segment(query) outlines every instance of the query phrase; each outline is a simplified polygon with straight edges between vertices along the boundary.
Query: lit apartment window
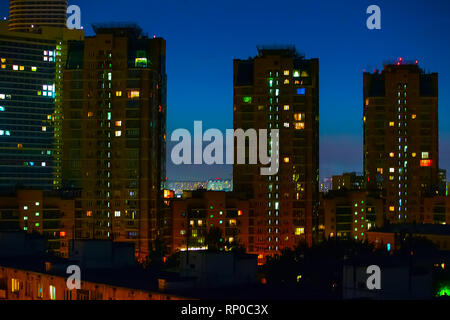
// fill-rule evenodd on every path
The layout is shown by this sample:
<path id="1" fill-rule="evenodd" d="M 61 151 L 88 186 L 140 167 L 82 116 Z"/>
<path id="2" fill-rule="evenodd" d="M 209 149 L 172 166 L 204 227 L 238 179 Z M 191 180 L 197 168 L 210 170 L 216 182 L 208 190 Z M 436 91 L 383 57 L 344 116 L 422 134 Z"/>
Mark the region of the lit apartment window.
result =
<path id="1" fill-rule="evenodd" d="M 116 121 L 115 124 L 116 126 L 120 127 L 122 125 L 122 121 Z"/>
<path id="2" fill-rule="evenodd" d="M 283 159 L 284 163 L 289 163 L 290 162 L 290 158 L 288 157 L 286 157 Z"/>
<path id="3" fill-rule="evenodd" d="M 289 76 L 290 72 L 289 70 L 284 70 L 284 74 L 285 76 Z"/>
<path id="4" fill-rule="evenodd" d="M 37 67 L 33 66 L 32 65 L 31 70 L 32 72 L 36 72 L 37 71 Z"/>
<path id="5" fill-rule="evenodd" d="M 289 79 L 285 79 L 284 82 L 284 84 L 289 84 L 290 82 L 290 80 Z"/>
<path id="6" fill-rule="evenodd" d="M 117 131 L 115 131 L 115 135 L 116 137 L 120 137 L 121 135 L 121 131 L 119 130 Z"/>
<path id="7" fill-rule="evenodd" d="M 18 279 L 12 278 L 11 281 L 11 292 L 15 293 L 19 292 L 20 288 L 20 281 Z"/>
<path id="8" fill-rule="evenodd" d="M 117 97 L 121 97 L 122 95 L 122 91 L 116 91 L 116 95 Z"/>
<path id="9" fill-rule="evenodd" d="M 18 71 L 19 67 L 18 65 L 13 65 L 13 69 L 14 71 Z"/>
<path id="10" fill-rule="evenodd" d="M 395 172 L 395 168 L 390 168 L 390 173 L 394 173 Z"/>
<path id="11" fill-rule="evenodd" d="M 417 115 L 416 114 L 412 114 L 411 118 L 412 116 L 412 119 L 416 119 L 417 117 Z"/>
<path id="12" fill-rule="evenodd" d="M 295 229 L 295 235 L 303 235 L 304 233 L 304 228 L 300 227 L 299 227 Z"/>
<path id="13" fill-rule="evenodd" d="M 290 107 L 289 105 L 284 105 L 284 110 L 287 111 L 291 108 Z"/>
<path id="14" fill-rule="evenodd" d="M 50 285 L 49 289 L 50 295 L 50 300 L 56 300 L 56 287 L 51 285 Z"/>
<path id="15" fill-rule="evenodd" d="M 20 66 L 19 69 L 20 71 L 24 71 L 24 66 Z"/>
<path id="16" fill-rule="evenodd" d="M 395 156 L 394 152 L 392 152 L 388 155 L 392 158 Z"/>
<path id="17" fill-rule="evenodd" d="M 293 77 L 296 78 L 300 77 L 300 72 L 298 70 L 294 70 Z"/>
<path id="18" fill-rule="evenodd" d="M 394 206 L 390 206 L 389 209 L 390 213 L 391 212 L 395 211 L 395 207 Z"/>
<path id="19" fill-rule="evenodd" d="M 140 97 L 140 91 L 138 90 L 132 90 L 128 91 L 128 98 L 131 99 L 135 99 Z"/>
<path id="20" fill-rule="evenodd" d="M 297 91 L 297 95 L 305 95 L 305 88 L 297 88 L 296 93 Z"/>
<path id="21" fill-rule="evenodd" d="M 396 122 L 389 122 L 389 126 L 392 127 L 394 127 L 395 123 Z"/>
<path id="22" fill-rule="evenodd" d="M 40 202 L 35 202 L 35 206 L 39 206 L 40 204 Z"/>
<path id="23" fill-rule="evenodd" d="M 294 125 L 296 130 L 303 130 L 305 127 L 305 123 L 303 122 L 296 122 Z"/>
<path id="24" fill-rule="evenodd" d="M 28 210 L 28 206 L 24 206 L 23 208 L 24 210 Z"/>
<path id="25" fill-rule="evenodd" d="M 91 217 L 92 215 L 92 211 L 87 211 L 86 214 L 87 217 Z"/>
<path id="26" fill-rule="evenodd" d="M 412 154 L 412 157 L 416 157 L 417 155 L 414 151 Z"/>
<path id="27" fill-rule="evenodd" d="M 295 113 L 294 115 L 294 119 L 297 121 L 302 121 L 303 119 L 303 114 L 301 113 Z"/>
<path id="28" fill-rule="evenodd" d="M 121 216 L 121 212 L 119 211 L 115 211 L 115 217 L 120 217 Z"/>
<path id="29" fill-rule="evenodd" d="M 289 123 L 285 122 L 284 125 L 285 128 L 289 128 Z"/>
<path id="30" fill-rule="evenodd" d="M 45 132 L 46 132 L 46 128 L 47 130 L 46 126 L 42 126 L 42 131 Z"/>
<path id="31" fill-rule="evenodd" d="M 383 168 L 377 168 L 377 173 L 382 174 L 383 174 Z"/>
<path id="32" fill-rule="evenodd" d="M 422 152 L 421 156 L 423 160 L 424 159 L 428 159 L 429 157 L 429 153 L 427 152 Z"/>

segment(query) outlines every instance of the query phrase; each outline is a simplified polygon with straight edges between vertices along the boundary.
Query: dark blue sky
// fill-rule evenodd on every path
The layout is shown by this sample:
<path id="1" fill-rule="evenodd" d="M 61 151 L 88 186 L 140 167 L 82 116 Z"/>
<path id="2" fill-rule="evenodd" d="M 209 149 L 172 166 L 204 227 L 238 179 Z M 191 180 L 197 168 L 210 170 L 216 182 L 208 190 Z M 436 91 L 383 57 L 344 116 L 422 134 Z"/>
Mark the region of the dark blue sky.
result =
<path id="1" fill-rule="evenodd" d="M 94 22 L 129 21 L 138 23 L 150 36 L 156 35 L 167 39 L 168 111 L 168 137 L 175 128 L 192 128 L 194 120 L 202 120 L 204 128 L 232 129 L 232 62 L 234 58 L 247 58 L 256 54 L 256 46 L 262 44 L 293 44 L 309 58 L 317 56 L 320 60 L 320 168 L 322 177 L 349 171 L 362 171 L 362 70 L 382 69 L 383 61 L 399 58 L 419 60 L 419 64 L 425 71 L 439 72 L 440 167 L 450 170 L 450 1 L 446 0 L 369 0 L 330 1 L 326 0 L 307 1 L 299 0 L 229 0 L 225 1 L 203 0 L 131 0 L 123 1 L 99 0 L 69 0 L 69 4 L 78 4 L 82 11 L 82 23 L 88 35 L 93 34 L 90 24 Z M 168 177 L 172 180 L 231 176 L 231 167 L 175 166 L 168 161 Z M 371 3 L 381 7 L 382 29 L 370 31 L 366 27 L 366 9 Z M 7 3 L 2 3 L 0 8 L 7 16 Z"/>

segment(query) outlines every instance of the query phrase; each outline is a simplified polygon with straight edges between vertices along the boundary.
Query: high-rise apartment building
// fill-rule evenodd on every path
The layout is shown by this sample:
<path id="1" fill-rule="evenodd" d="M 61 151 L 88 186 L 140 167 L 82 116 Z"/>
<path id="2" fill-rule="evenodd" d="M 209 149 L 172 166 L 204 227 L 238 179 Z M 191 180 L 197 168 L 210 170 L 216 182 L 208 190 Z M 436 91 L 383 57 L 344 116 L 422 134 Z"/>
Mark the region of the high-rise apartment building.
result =
<path id="1" fill-rule="evenodd" d="M 368 190 L 383 190 L 383 195 L 386 200 L 386 218 L 391 222 L 403 223 L 408 222 L 424 222 L 420 214 L 421 199 L 425 196 L 435 194 L 438 188 L 439 153 L 438 142 L 438 73 L 426 73 L 419 67 L 417 62 L 407 62 L 400 58 L 396 63 L 385 64 L 383 72 L 364 73 L 364 167 L 367 186 Z"/>
<path id="2" fill-rule="evenodd" d="M 8 190 L 12 188 L 29 187 L 48 190 L 61 187 L 61 121 L 62 107 L 60 98 L 61 94 L 62 70 L 66 63 L 67 51 L 67 41 L 84 39 L 84 31 L 70 30 L 63 28 L 43 27 L 33 32 L 8 31 L 8 21 L 2 21 L 0 25 L 0 187 Z"/>
<path id="3" fill-rule="evenodd" d="M 64 28 L 66 25 L 68 0 L 10 0 L 9 13 L 9 29 L 12 31 L 24 31 L 31 30 L 46 26 Z"/>
<path id="4" fill-rule="evenodd" d="M 79 213 L 83 218 L 76 227 L 75 238 L 111 239 L 115 241 L 135 243 L 137 255 L 142 258 L 148 254 L 149 242 L 158 236 L 157 223 L 160 205 L 162 183 L 165 176 L 166 102 L 165 41 L 160 38 L 148 39 L 136 25 L 94 25 L 95 36 L 87 37 L 84 42 L 74 42 L 70 44 L 68 62 L 64 71 L 63 174 L 63 187 L 82 189 L 82 203 L 83 211 Z"/>
<path id="5" fill-rule="evenodd" d="M 260 174 L 261 164 L 248 164 L 234 165 L 233 179 L 234 191 L 246 194 L 248 198 L 252 199 L 249 211 L 250 219 L 248 234 L 251 241 L 248 246 L 249 252 L 265 256 L 278 253 L 284 248 L 292 248 L 299 243 L 312 244 L 318 210 L 319 180 L 319 68 L 318 59 L 306 59 L 296 51 L 295 47 L 260 47 L 256 57 L 245 60 L 234 60 L 234 129 L 279 129 L 279 169 L 276 174 L 265 176 Z M 274 143 L 269 139 L 269 145 Z"/>

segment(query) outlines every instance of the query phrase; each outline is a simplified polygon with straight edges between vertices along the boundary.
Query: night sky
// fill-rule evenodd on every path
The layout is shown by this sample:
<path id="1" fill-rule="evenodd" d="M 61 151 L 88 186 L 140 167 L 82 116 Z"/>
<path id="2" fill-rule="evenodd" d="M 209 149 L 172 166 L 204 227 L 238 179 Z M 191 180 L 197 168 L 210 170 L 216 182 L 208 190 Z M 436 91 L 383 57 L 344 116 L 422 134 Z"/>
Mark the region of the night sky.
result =
<path id="1" fill-rule="evenodd" d="M 212 0 L 131 0 L 123 1 L 99 0 L 69 0 L 69 4 L 78 4 L 82 11 L 82 24 L 88 36 L 93 34 L 91 22 L 136 22 L 151 36 L 155 35 L 167 39 L 168 106 L 168 137 L 175 128 L 192 129 L 194 120 L 202 120 L 204 128 L 232 129 L 232 64 L 234 58 L 246 59 L 257 54 L 256 46 L 263 44 L 293 44 L 308 58 L 319 57 L 320 67 L 320 174 L 322 178 L 334 174 L 350 171 L 362 172 L 362 70 L 382 69 L 382 63 L 401 57 L 408 60 L 419 60 L 419 66 L 426 70 L 439 73 L 440 168 L 450 169 L 450 38 L 449 29 L 450 1 L 446 0 L 371 0 L 333 1 L 241 0 L 216 1 Z M 229 166 L 173 166 L 168 156 L 168 176 L 170 180 L 206 179 L 215 177 L 230 178 L 232 170 Z M 382 30 L 367 30 L 366 25 L 366 8 L 373 4 L 381 6 Z M 3 16 L 8 16 L 8 1 L 1 1 L 0 11 Z"/>

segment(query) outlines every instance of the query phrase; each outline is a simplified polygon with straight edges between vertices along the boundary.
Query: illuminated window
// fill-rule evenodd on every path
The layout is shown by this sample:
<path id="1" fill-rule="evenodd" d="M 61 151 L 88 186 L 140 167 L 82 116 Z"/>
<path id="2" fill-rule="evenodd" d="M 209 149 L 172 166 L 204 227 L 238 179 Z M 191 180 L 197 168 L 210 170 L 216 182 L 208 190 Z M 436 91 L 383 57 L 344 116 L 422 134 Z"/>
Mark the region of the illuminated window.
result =
<path id="1" fill-rule="evenodd" d="M 412 116 L 412 119 L 416 119 L 417 117 L 417 115 L 416 114 L 412 114 L 411 118 Z"/>
<path id="2" fill-rule="evenodd" d="M 416 157 L 417 155 L 414 151 L 412 154 L 412 157 Z"/>
<path id="3" fill-rule="evenodd" d="M 92 215 L 92 211 L 87 211 L 86 214 L 87 217 L 91 217 Z"/>
<path id="4" fill-rule="evenodd" d="M 430 167 L 432 164 L 432 160 L 428 159 L 426 160 L 420 160 L 420 166 L 423 167 Z"/>
<path id="5" fill-rule="evenodd" d="M 6 65 L 2 64 L 1 67 L 1 69 L 5 69 L 6 67 Z"/>
<path id="6" fill-rule="evenodd" d="M 284 125 L 285 128 L 289 128 L 289 123 L 285 122 Z"/>
<path id="7" fill-rule="evenodd" d="M 297 95 L 305 95 L 305 88 L 297 88 L 296 93 L 297 91 Z"/>
<path id="8" fill-rule="evenodd" d="M 46 128 L 47 130 L 46 126 L 43 126 L 42 129 L 43 132 L 46 132 Z"/>
<path id="9" fill-rule="evenodd" d="M 117 97 L 121 97 L 122 95 L 122 91 L 116 91 L 116 95 Z"/>
<path id="10" fill-rule="evenodd" d="M 20 71 L 24 71 L 24 66 L 20 66 L 19 69 Z"/>
<path id="11" fill-rule="evenodd" d="M 389 209 L 389 211 L 393 212 L 394 210 L 395 212 L 395 207 L 394 206 L 390 206 Z"/>
<path id="12" fill-rule="evenodd" d="M 428 159 L 429 157 L 429 153 L 427 152 L 422 152 L 421 157 L 423 159 Z"/>
<path id="13" fill-rule="evenodd" d="M 88 112 L 88 118 L 93 117 L 93 112 Z"/>
<path id="14" fill-rule="evenodd" d="M 35 206 L 40 206 L 40 202 L 35 202 Z"/>
<path id="15" fill-rule="evenodd" d="M 246 96 L 244 97 L 243 98 L 243 102 L 246 103 L 252 103 L 252 97 L 250 96 Z"/>
<path id="16" fill-rule="evenodd" d="M 117 131 L 115 131 L 115 135 L 116 137 L 120 137 L 121 135 L 121 131 L 119 130 Z"/>
<path id="17" fill-rule="evenodd" d="M 66 236 L 66 232 L 65 231 L 61 231 L 60 233 L 60 237 L 64 238 Z"/>
<path id="18" fill-rule="evenodd" d="M 304 115 L 301 113 L 295 113 L 294 116 L 294 120 L 298 121 L 302 121 L 304 119 Z"/>
<path id="19" fill-rule="evenodd" d="M 389 176 L 389 180 L 392 181 L 394 180 L 394 176 Z"/>
<path id="20" fill-rule="evenodd" d="M 396 122 L 389 122 L 389 126 L 392 127 L 394 127 L 395 123 Z"/>
<path id="21" fill-rule="evenodd" d="M 18 65 L 13 65 L 13 69 L 14 71 L 18 71 L 19 67 Z"/>
<path id="22" fill-rule="evenodd" d="M 286 157 L 283 159 L 284 163 L 289 163 L 290 162 L 290 158 L 288 157 Z"/>
<path id="23" fill-rule="evenodd" d="M 377 173 L 382 174 L 383 174 L 383 168 L 377 168 Z"/>
<path id="24" fill-rule="evenodd" d="M 120 127 L 122 125 L 122 121 L 116 121 L 115 124 L 116 126 Z"/>
<path id="25" fill-rule="evenodd" d="M 303 235 L 304 233 L 304 229 L 303 227 L 299 227 L 295 229 L 295 235 Z"/>
<path id="26" fill-rule="evenodd" d="M 1 58 L 1 63 L 6 63 L 6 59 L 5 58 Z"/>
<path id="27" fill-rule="evenodd" d="M 24 210 L 28 210 L 28 206 L 24 206 L 23 208 Z"/>
<path id="28" fill-rule="evenodd" d="M 289 79 L 285 79 L 284 82 L 284 84 L 289 84 L 290 82 L 290 80 Z"/>
<path id="29" fill-rule="evenodd" d="M 128 98 L 132 99 L 139 98 L 140 96 L 140 91 L 138 90 L 132 90 L 128 92 Z"/>
<path id="30" fill-rule="evenodd" d="M 37 67 L 33 66 L 32 65 L 31 70 L 32 72 L 36 72 L 37 71 Z"/>
<path id="31" fill-rule="evenodd" d="M 394 173 L 395 172 L 395 168 L 390 168 L 390 173 Z"/>
<path id="32" fill-rule="evenodd" d="M 394 152 L 392 152 L 388 155 L 392 158 L 395 156 Z"/>
<path id="33" fill-rule="evenodd" d="M 297 78 L 300 77 L 300 72 L 298 70 L 294 70 L 293 77 Z"/>
<path id="34" fill-rule="evenodd" d="M 56 300 L 56 287 L 52 285 L 51 284 L 49 288 L 50 294 L 50 300 Z"/>
<path id="35" fill-rule="evenodd" d="M 303 122 L 296 122 L 294 125 L 296 130 L 303 130 L 305 127 L 305 123 Z"/>
<path id="36" fill-rule="evenodd" d="M 290 72 L 289 70 L 284 70 L 284 74 L 285 76 L 289 76 Z"/>
<path id="37" fill-rule="evenodd" d="M 121 216 L 121 212 L 119 211 L 115 211 L 115 217 L 120 217 Z"/>
<path id="38" fill-rule="evenodd" d="M 11 292 L 15 293 L 19 292 L 20 288 L 20 281 L 18 279 L 12 278 L 11 281 Z"/>
<path id="39" fill-rule="evenodd" d="M 289 105 L 284 105 L 284 110 L 287 111 L 291 108 L 290 107 Z"/>

